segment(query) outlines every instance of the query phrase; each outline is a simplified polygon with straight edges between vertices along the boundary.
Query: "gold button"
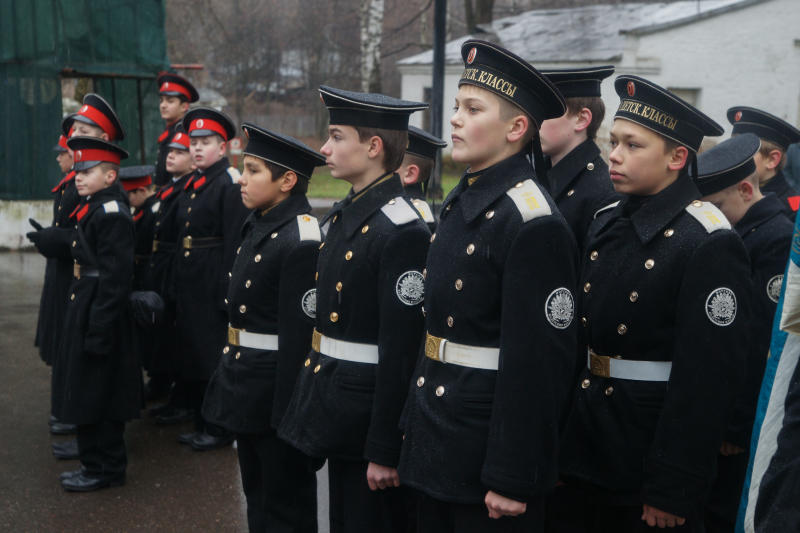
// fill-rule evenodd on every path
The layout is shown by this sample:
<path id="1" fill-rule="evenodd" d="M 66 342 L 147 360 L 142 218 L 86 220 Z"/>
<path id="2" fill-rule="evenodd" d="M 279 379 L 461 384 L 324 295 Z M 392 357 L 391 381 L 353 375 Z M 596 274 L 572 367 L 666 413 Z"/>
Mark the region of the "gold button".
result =
<path id="1" fill-rule="evenodd" d="M 257 264 L 258 263 L 260 262 L 262 258 L 261 254 L 257 254 L 254 258 L 254 260 Z"/>
<path id="2" fill-rule="evenodd" d="M 189 228 L 188 227 L 190 226 L 190 222 L 188 221 L 185 222 L 185 227 Z"/>
<path id="3" fill-rule="evenodd" d="M 315 273 L 315 281 L 318 280 L 319 275 L 318 271 L 316 272 Z"/>
<path id="4" fill-rule="evenodd" d="M 240 253 L 241 247 L 242 246 L 239 246 L 236 251 L 237 256 Z"/>
<path id="5" fill-rule="evenodd" d="M 320 250 L 324 247 L 325 243 L 323 242 L 322 242 L 319 247 L 319 251 Z"/>
<path id="6" fill-rule="evenodd" d="M 192 207 L 188 207 L 187 209 L 187 213 L 191 213 L 192 209 Z"/>
<path id="7" fill-rule="evenodd" d="M 160 226 L 160 221 L 158 222 L 157 223 L 156 221 L 155 226 L 158 226 L 156 227 Z"/>
<path id="8" fill-rule="evenodd" d="M 232 273 L 230 272 L 228 272 L 228 275 L 229 279 L 232 278 Z"/>
<path id="9" fill-rule="evenodd" d="M 487 211 L 485 215 L 486 219 L 492 219 L 495 214 L 495 211 L 493 210 L 489 210 L 491 211 Z"/>
<path id="10" fill-rule="evenodd" d="M 584 285 L 583 289 L 585 293 L 589 293 L 591 289 L 591 284 L 590 282 L 586 282 Z"/>
<path id="11" fill-rule="evenodd" d="M 599 256 L 599 255 L 598 251 L 595 250 L 590 253 L 590 260 L 593 261 L 597 260 Z"/>
<path id="12" fill-rule="evenodd" d="M 366 234 L 369 230 L 369 226 L 368 225 L 364 225 L 361 230 L 362 234 Z"/>
<path id="13" fill-rule="evenodd" d="M 627 333 L 628 327 L 623 323 L 622 323 L 618 325 L 617 330 L 617 331 L 619 335 L 623 335 Z"/>
<path id="14" fill-rule="evenodd" d="M 461 279 L 457 279 L 455 282 L 455 286 L 456 290 L 462 290 L 463 286 L 463 282 Z"/>
<path id="15" fill-rule="evenodd" d="M 585 327 L 588 325 L 588 321 L 586 317 L 582 317 L 581 320 L 582 325 Z"/>
<path id="16" fill-rule="evenodd" d="M 314 368 L 313 371 L 315 374 L 319 372 L 321 368 L 321 364 L 317 364 Z"/>
<path id="17" fill-rule="evenodd" d="M 70 300 L 73 301 L 74 301 L 75 298 L 75 294 L 73 292 L 70 296 Z"/>
<path id="18" fill-rule="evenodd" d="M 604 392 L 606 396 L 610 396 L 613 394 L 614 390 L 613 386 L 608 386 L 610 387 L 606 388 Z"/>
<path id="19" fill-rule="evenodd" d="M 246 307 L 245 305 L 241 305 L 239 308 L 240 313 L 244 314 L 245 313 L 247 308 Z"/>
<path id="20" fill-rule="evenodd" d="M 190 251 L 186 250 L 184 253 L 184 257 L 189 257 L 190 255 Z"/>
<path id="21" fill-rule="evenodd" d="M 674 233 L 674 229 L 670 228 L 669 227 L 666 231 L 665 229 L 664 236 L 667 238 L 671 237 Z"/>
<path id="22" fill-rule="evenodd" d="M 61 224 L 58 222 L 56 222 L 55 225 L 57 227 Z"/>
<path id="23" fill-rule="evenodd" d="M 430 243 L 434 242 L 434 241 L 436 237 L 436 233 L 433 233 L 430 238 Z"/>
<path id="24" fill-rule="evenodd" d="M 338 282 L 337 282 L 335 287 L 337 292 L 341 292 L 342 288 L 342 282 L 340 281 Z"/>
<path id="25" fill-rule="evenodd" d="M 694 200 L 692 203 L 692 206 L 695 207 L 702 207 L 702 201 L 698 200 Z"/>
<path id="26" fill-rule="evenodd" d="M 426 317 L 426 312 L 424 306 L 421 306 L 421 311 L 424 317 L 425 315 Z"/>
<path id="27" fill-rule="evenodd" d="M 516 183 L 514 187 L 517 188 L 519 188 L 523 186 L 523 182 L 519 182 L 517 183 Z"/>
<path id="28" fill-rule="evenodd" d="M 229 302 L 230 301 L 226 298 L 224 298 L 224 303 L 227 305 Z"/>
<path id="29" fill-rule="evenodd" d="M 195 199 L 196 197 L 196 193 L 192 193 L 190 197 L 191 199 Z"/>
<path id="30" fill-rule="evenodd" d="M 353 256 L 353 252 L 349 250 L 350 251 L 347 251 L 345 255 L 345 259 L 349 261 L 350 260 L 351 260 Z"/>
<path id="31" fill-rule="evenodd" d="M 76 247 L 77 243 L 76 241 L 72 241 L 72 247 Z"/>
<path id="32" fill-rule="evenodd" d="M 62 206 L 60 205 L 59 204 L 58 211 L 61 211 L 62 210 Z"/>
<path id="33" fill-rule="evenodd" d="M 569 197 L 571 197 L 574 193 L 575 192 L 574 189 L 571 189 L 565 194 Z"/>
<path id="34" fill-rule="evenodd" d="M 245 284 L 246 289 L 247 288 L 250 288 L 252 284 L 252 282 L 251 280 L 247 280 Z"/>
<path id="35" fill-rule="evenodd" d="M 444 395 L 445 391 L 445 390 L 444 386 L 439 385 L 435 390 L 435 393 L 437 397 L 440 397 Z"/>
<path id="36" fill-rule="evenodd" d="M 446 320 L 447 324 L 449 327 L 453 327 L 454 323 L 454 320 L 452 316 L 448 316 Z"/>
<path id="37" fill-rule="evenodd" d="M 235 359 L 239 360 L 238 359 L 240 358 L 241 354 L 238 350 L 235 355 Z"/>
<path id="38" fill-rule="evenodd" d="M 426 279 L 427 274 L 427 270 L 425 267 L 422 272 L 423 279 Z"/>
<path id="39" fill-rule="evenodd" d="M 396 202 L 396 200 L 394 199 L 390 199 L 392 200 L 389 200 L 388 204 L 390 205 L 394 205 Z"/>
<path id="40" fill-rule="evenodd" d="M 334 312 L 330 313 L 330 318 L 331 322 L 337 322 L 339 318 L 339 316 L 337 312 Z"/>
<path id="41" fill-rule="evenodd" d="M 632 291 L 629 296 L 629 298 L 631 302 L 635 302 L 637 301 L 639 296 L 637 291 Z"/>
<path id="42" fill-rule="evenodd" d="M 311 363 L 311 359 L 309 358 L 307 358 L 304 363 L 305 368 L 306 367 L 309 367 Z"/>
<path id="43" fill-rule="evenodd" d="M 466 249 L 466 253 L 469 255 L 471 255 L 474 253 L 475 249 L 475 245 L 473 244 L 469 244 Z"/>
<path id="44" fill-rule="evenodd" d="M 230 347 L 229 346 L 225 346 L 223 349 L 223 354 L 225 354 L 229 353 L 230 349 Z"/>
<path id="45" fill-rule="evenodd" d="M 273 232 L 271 235 L 271 238 L 274 239 L 278 236 L 278 233 L 277 232 Z"/>
<path id="46" fill-rule="evenodd" d="M 581 384 L 582 389 L 587 389 L 590 385 L 591 383 L 589 379 L 584 379 Z"/>
<path id="47" fill-rule="evenodd" d="M 589 162 L 587 165 L 587 170 L 594 170 L 595 166 L 592 162 Z"/>
<path id="48" fill-rule="evenodd" d="M 418 387 L 422 387 L 424 385 L 425 379 L 423 376 L 419 376 L 416 382 Z"/>
<path id="49" fill-rule="evenodd" d="M 655 263 L 653 259 L 647 259 L 645 262 L 645 268 L 649 270 L 653 268 Z"/>
<path id="50" fill-rule="evenodd" d="M 338 215 L 335 215 L 331 222 L 332 224 L 336 222 L 338 218 Z"/>
<path id="51" fill-rule="evenodd" d="M 448 204 L 445 209 L 445 211 L 450 211 L 452 206 L 452 204 Z"/>

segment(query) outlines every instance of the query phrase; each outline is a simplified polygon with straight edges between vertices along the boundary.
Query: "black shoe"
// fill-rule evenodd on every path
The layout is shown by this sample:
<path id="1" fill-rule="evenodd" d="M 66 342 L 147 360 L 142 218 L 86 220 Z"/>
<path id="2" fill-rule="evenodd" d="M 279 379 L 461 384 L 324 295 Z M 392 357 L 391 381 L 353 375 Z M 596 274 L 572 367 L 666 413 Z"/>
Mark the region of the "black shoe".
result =
<path id="1" fill-rule="evenodd" d="M 66 441 L 53 443 L 52 448 L 52 453 L 57 459 L 70 460 L 78 459 L 79 455 L 78 444 L 76 439 Z"/>
<path id="2" fill-rule="evenodd" d="M 192 449 L 196 451 L 207 451 L 225 447 L 230 445 L 235 439 L 234 435 L 228 434 L 221 436 L 214 436 L 204 432 L 200 433 L 197 433 L 191 442 Z"/>
<path id="3" fill-rule="evenodd" d="M 72 471 L 66 471 L 61 473 L 59 477 L 62 482 L 66 479 L 72 478 L 78 475 L 85 474 L 86 470 L 82 465 L 80 468 Z"/>
<path id="4" fill-rule="evenodd" d="M 75 434 L 77 430 L 76 424 L 68 424 L 57 421 L 50 424 L 50 433 L 56 435 L 66 435 Z"/>
<path id="5" fill-rule="evenodd" d="M 161 425 L 173 425 L 195 420 L 194 410 L 181 408 L 172 407 L 167 411 L 160 414 L 155 417 L 156 424 Z"/>
<path id="6" fill-rule="evenodd" d="M 179 435 L 177 439 L 180 444 L 191 445 L 195 437 L 201 433 L 193 432 L 184 433 Z"/>
<path id="7" fill-rule="evenodd" d="M 72 492 L 90 492 L 110 487 L 123 485 L 125 482 L 125 473 L 113 475 L 94 475 L 86 473 L 81 473 L 69 478 L 61 480 L 62 487 L 66 490 Z"/>

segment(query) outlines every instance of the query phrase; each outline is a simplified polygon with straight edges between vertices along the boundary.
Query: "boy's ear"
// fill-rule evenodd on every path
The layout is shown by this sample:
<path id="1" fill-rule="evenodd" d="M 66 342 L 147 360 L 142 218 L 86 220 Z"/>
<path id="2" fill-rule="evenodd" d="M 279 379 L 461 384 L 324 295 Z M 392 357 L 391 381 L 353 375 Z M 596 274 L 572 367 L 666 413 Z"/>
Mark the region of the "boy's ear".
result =
<path id="1" fill-rule="evenodd" d="M 288 170 L 279 178 L 281 182 L 280 187 L 281 192 L 289 192 L 293 189 L 297 182 L 298 178 L 295 172 L 291 170 Z"/>
<path id="2" fill-rule="evenodd" d="M 678 146 L 672 150 L 669 155 L 668 170 L 681 170 L 686 164 L 688 160 L 688 149 L 684 146 Z"/>
<path id="3" fill-rule="evenodd" d="M 383 141 L 380 137 L 376 135 L 371 137 L 368 141 L 368 156 L 371 160 L 382 155 L 383 149 Z"/>
<path id="4" fill-rule="evenodd" d="M 575 132 L 583 132 L 588 128 L 592 121 L 593 116 L 591 110 L 585 107 L 578 112 L 577 116 L 577 120 L 574 128 Z"/>
<path id="5" fill-rule="evenodd" d="M 187 101 L 182 101 L 180 107 L 182 111 L 184 114 L 188 111 L 189 107 L 189 102 Z"/>
<path id="6" fill-rule="evenodd" d="M 117 179 L 117 171 L 113 169 L 108 169 L 106 173 L 106 183 L 111 184 Z"/>
<path id="7" fill-rule="evenodd" d="M 405 171 L 401 175 L 402 184 L 405 186 L 412 185 L 418 182 L 420 174 L 420 169 L 418 165 L 412 163 L 404 167 Z"/>
<path id="8" fill-rule="evenodd" d="M 775 170 L 779 165 L 783 157 L 783 153 L 779 150 L 775 149 L 770 151 L 765 159 L 766 167 L 770 170 Z"/>
<path id="9" fill-rule="evenodd" d="M 508 142 L 512 143 L 523 139 L 531 126 L 529 118 L 524 114 L 518 114 L 510 120 L 509 129 L 506 135 Z"/>

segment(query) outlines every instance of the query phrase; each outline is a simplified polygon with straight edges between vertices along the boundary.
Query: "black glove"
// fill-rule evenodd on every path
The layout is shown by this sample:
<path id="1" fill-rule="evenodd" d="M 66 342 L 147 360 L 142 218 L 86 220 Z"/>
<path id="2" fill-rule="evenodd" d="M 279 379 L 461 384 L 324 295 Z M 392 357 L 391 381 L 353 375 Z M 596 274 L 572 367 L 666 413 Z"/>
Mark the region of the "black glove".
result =
<path id="1" fill-rule="evenodd" d="M 39 231 L 34 231 L 26 233 L 26 237 L 35 245 L 38 247 L 38 244 L 41 238 L 41 235 Z"/>
<path id="2" fill-rule="evenodd" d="M 164 315 L 165 305 L 163 300 L 160 295 L 153 291 L 133 291 L 130 295 L 129 300 L 133 317 L 136 323 L 146 328 L 152 327 L 160 325 L 164 322 Z"/>
<path id="3" fill-rule="evenodd" d="M 38 231 L 42 230 L 43 226 L 34 219 L 33 218 L 29 218 L 28 220 L 31 226 L 35 228 Z"/>

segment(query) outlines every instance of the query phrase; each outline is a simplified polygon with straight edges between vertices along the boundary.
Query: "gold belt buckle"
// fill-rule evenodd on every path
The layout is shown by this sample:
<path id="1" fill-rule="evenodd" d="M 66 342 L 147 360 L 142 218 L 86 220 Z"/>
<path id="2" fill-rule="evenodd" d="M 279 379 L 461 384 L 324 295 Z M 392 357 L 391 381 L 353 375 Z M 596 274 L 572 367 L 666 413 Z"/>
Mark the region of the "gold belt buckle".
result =
<path id="1" fill-rule="evenodd" d="M 599 356 L 590 349 L 589 353 L 590 359 L 590 372 L 595 375 L 601 377 L 610 377 L 610 356 Z"/>
<path id="2" fill-rule="evenodd" d="M 156 252 L 158 249 L 159 240 L 154 240 L 152 244 L 152 252 Z"/>
<path id="3" fill-rule="evenodd" d="M 228 343 L 233 345 L 240 346 L 240 330 L 229 326 L 228 329 Z"/>
<path id="4" fill-rule="evenodd" d="M 425 356 L 433 360 L 441 361 L 440 355 L 440 347 L 442 343 L 445 339 L 431 335 L 430 333 L 426 333 L 425 348 Z"/>
<path id="5" fill-rule="evenodd" d="M 313 351 L 320 353 L 321 343 L 321 339 L 322 335 L 315 328 L 312 334 L 311 347 Z"/>
<path id="6" fill-rule="evenodd" d="M 79 279 L 81 278 L 81 265 L 76 262 L 73 265 L 73 274 L 74 278 Z"/>
<path id="7" fill-rule="evenodd" d="M 183 248 L 186 249 L 192 249 L 192 237 L 191 236 L 187 236 L 182 239 Z"/>

